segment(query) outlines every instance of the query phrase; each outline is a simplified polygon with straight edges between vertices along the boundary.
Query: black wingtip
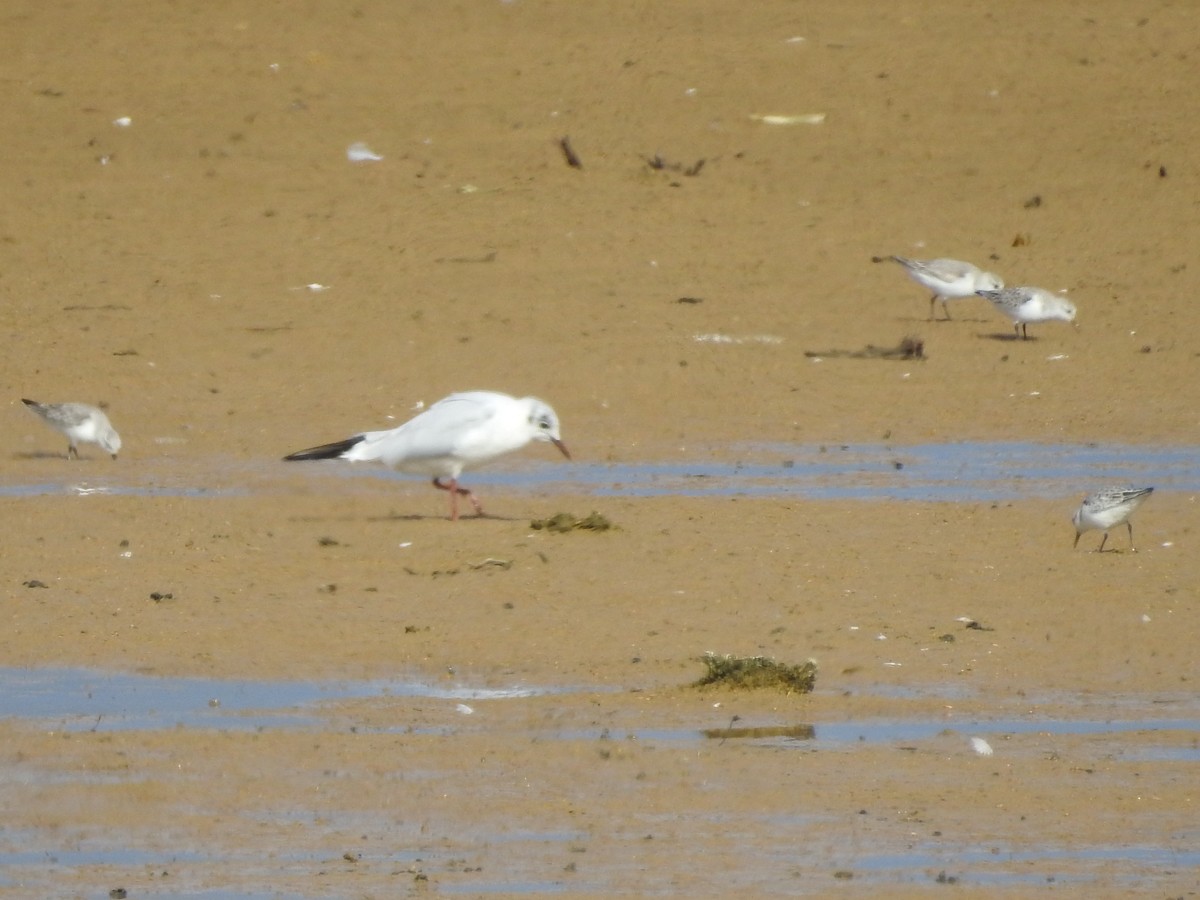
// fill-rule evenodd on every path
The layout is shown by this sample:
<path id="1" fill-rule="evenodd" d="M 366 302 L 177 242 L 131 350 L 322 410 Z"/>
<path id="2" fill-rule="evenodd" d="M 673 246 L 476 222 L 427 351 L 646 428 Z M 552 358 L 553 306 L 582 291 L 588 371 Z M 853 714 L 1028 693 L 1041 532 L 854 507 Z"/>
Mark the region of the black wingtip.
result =
<path id="1" fill-rule="evenodd" d="M 23 403 L 28 406 L 34 406 L 38 405 L 38 402 L 28 399 L 22 398 Z"/>
<path id="2" fill-rule="evenodd" d="M 295 452 L 284 457 L 284 461 L 298 461 L 332 459 L 339 458 L 364 439 L 362 434 L 348 439 Z"/>

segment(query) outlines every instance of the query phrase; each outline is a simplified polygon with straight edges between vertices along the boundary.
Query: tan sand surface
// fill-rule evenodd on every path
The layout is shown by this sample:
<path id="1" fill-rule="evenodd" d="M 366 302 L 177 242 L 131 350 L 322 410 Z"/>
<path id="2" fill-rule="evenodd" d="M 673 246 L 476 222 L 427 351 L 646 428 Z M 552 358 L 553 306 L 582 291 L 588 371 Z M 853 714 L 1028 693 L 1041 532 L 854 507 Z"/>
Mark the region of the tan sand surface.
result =
<path id="1" fill-rule="evenodd" d="M 0 725 L 0 897 L 389 897 L 423 894 L 930 896 L 1197 896 L 1196 636 L 1200 631 L 1194 493 L 1161 488 L 1136 518 L 1139 552 L 1095 553 L 1096 533 L 1072 552 L 1071 510 L 1096 479 L 1085 469 L 1060 492 L 961 502 L 665 495 L 491 488 L 488 518 L 446 522 L 445 497 L 419 481 L 330 476 L 328 467 L 280 462 L 286 452 L 397 422 L 451 391 L 483 387 L 552 402 L 578 466 L 738 459 L 764 446 L 1008 441 L 1190 448 L 1200 444 L 1196 83 L 1200 19 L 1190 2 L 624 2 L 14 3 L 5 4 L 0 310 L 8 451 L 0 454 L 4 540 L 0 665 L 212 679 L 215 702 L 233 679 L 424 685 L 322 704 L 303 724 L 238 727 L 161 726 L 8 716 Z M 870 262 L 886 254 L 969 259 L 1017 284 L 1069 291 L 1079 322 L 1033 324 L 1026 342 L 982 299 L 951 304 L 952 322 L 926 322 L 930 298 L 895 265 Z M 811 696 L 692 690 L 704 651 L 820 662 Z M 77 462 L 21 399 L 103 403 L 125 440 L 117 462 L 88 445 Z M 605 533 L 533 531 L 531 519 L 597 511 L 617 526 Z M 923 361 L 845 357 L 909 337 L 923 341 Z M 542 444 L 521 453 L 524 463 L 572 471 Z M 774 124 L 763 116 L 819 115 L 820 123 Z M 452 695 L 463 686 L 533 696 Z M 348 162 L 355 141 L 384 158 Z"/>

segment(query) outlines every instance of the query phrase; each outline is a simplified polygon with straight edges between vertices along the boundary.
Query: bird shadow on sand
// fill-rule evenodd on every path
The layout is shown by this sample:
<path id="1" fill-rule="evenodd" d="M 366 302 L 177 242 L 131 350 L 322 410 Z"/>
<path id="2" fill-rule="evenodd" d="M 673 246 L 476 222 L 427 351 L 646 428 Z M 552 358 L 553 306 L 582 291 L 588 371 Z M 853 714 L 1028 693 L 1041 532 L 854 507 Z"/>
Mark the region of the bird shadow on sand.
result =
<path id="1" fill-rule="evenodd" d="M 403 522 L 452 521 L 446 514 L 432 514 L 396 513 L 392 512 L 385 515 L 368 516 L 365 521 L 372 522 Z M 480 515 L 473 513 L 460 515 L 458 522 L 467 522 L 475 520 L 508 522 L 527 521 L 527 517 L 516 517 L 495 515 L 490 513 Z"/>
<path id="2" fill-rule="evenodd" d="M 980 333 L 976 335 L 981 339 L 1011 343 L 1015 342 L 1019 343 L 1030 342 L 1035 342 L 1041 339 L 1036 336 L 1029 336 L 1025 338 L 1010 332 L 994 332 L 990 333 Z"/>
<path id="3" fill-rule="evenodd" d="M 895 321 L 919 326 L 927 324 L 933 325 L 954 324 L 971 324 L 980 325 L 992 321 L 985 317 L 976 317 L 964 316 L 960 314 L 948 319 L 940 315 L 932 319 L 925 316 L 897 316 Z"/>
<path id="4" fill-rule="evenodd" d="M 33 460 L 57 459 L 64 460 L 69 460 L 68 454 L 62 452 L 44 451 L 23 451 L 12 454 L 12 459 Z M 87 460 L 87 456 L 82 456 L 78 459 Z"/>
<path id="5" fill-rule="evenodd" d="M 390 512 L 385 514 L 363 516 L 347 515 L 307 515 L 290 517 L 289 521 L 308 524 L 368 522 L 372 523 L 405 522 L 409 523 L 422 522 L 450 521 L 449 516 L 442 514 L 427 514 Z M 506 522 L 529 522 L 528 517 L 515 517 L 494 515 L 487 513 L 481 516 L 472 513 L 465 515 L 461 515 L 458 521 L 467 522 L 473 520 L 486 520 Z"/>
<path id="6" fill-rule="evenodd" d="M 312 524 L 313 523 L 348 523 L 358 521 L 358 517 L 348 515 L 334 516 L 305 515 L 301 516 L 293 516 L 289 517 L 288 521 L 298 523 Z"/>

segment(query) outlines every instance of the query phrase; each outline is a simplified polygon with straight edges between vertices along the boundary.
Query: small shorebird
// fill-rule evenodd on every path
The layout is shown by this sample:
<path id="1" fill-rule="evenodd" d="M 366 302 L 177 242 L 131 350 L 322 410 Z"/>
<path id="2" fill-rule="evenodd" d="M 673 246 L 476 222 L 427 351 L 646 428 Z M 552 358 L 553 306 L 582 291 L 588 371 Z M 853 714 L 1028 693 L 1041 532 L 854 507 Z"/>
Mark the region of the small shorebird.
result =
<path id="1" fill-rule="evenodd" d="M 929 320 L 934 320 L 936 301 L 941 300 L 947 321 L 951 319 L 947 304 L 948 300 L 975 296 L 980 290 L 998 290 L 1004 287 L 1003 279 L 993 273 L 984 271 L 970 263 L 954 259 L 919 260 L 894 255 L 885 257 L 873 257 L 872 262 L 894 261 L 903 266 L 914 281 L 932 291 Z"/>
<path id="2" fill-rule="evenodd" d="M 362 433 L 341 441 L 295 452 L 283 458 L 289 461 L 340 459 L 355 461 L 378 460 L 401 472 L 431 476 L 434 487 L 450 492 L 450 520 L 458 519 L 458 495 L 466 496 L 479 516 L 483 514 L 481 504 L 473 493 L 460 485 L 458 480 L 464 468 L 485 463 L 504 454 L 520 449 L 533 440 L 551 442 L 570 460 L 570 455 L 561 438 L 558 417 L 549 405 L 533 397 L 517 398 L 497 392 L 474 391 L 451 394 L 421 413 L 394 429 Z"/>
<path id="3" fill-rule="evenodd" d="M 1074 544 L 1076 548 L 1081 535 L 1087 530 L 1104 529 L 1104 535 L 1097 552 L 1102 552 L 1108 536 L 1109 529 L 1123 523 L 1127 525 L 1130 541 L 1130 552 L 1137 552 L 1133 545 L 1131 515 L 1154 491 L 1154 487 L 1140 488 L 1113 487 L 1099 490 L 1086 497 L 1073 516 L 1076 533 Z"/>
<path id="4" fill-rule="evenodd" d="M 68 459 L 78 458 L 77 445 L 81 442 L 94 442 L 116 459 L 121 446 L 121 438 L 103 411 L 91 405 L 80 403 L 45 404 L 24 398 L 23 403 L 47 424 L 64 434 L 69 440 Z"/>
<path id="5" fill-rule="evenodd" d="M 1022 286 L 995 291 L 979 289 L 978 294 L 991 302 L 995 308 L 1010 318 L 1014 324 L 1015 333 L 1023 339 L 1028 339 L 1026 329 L 1028 323 L 1056 320 L 1075 322 L 1076 308 L 1072 302 L 1060 295 L 1041 288 Z"/>

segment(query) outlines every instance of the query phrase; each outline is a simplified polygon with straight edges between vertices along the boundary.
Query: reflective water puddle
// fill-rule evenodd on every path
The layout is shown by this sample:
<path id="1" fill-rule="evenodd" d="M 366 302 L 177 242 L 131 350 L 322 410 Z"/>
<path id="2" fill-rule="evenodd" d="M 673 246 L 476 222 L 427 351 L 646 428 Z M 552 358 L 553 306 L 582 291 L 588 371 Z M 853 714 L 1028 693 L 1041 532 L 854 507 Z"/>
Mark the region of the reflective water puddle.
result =
<path id="1" fill-rule="evenodd" d="M 0 669 L 0 719 L 17 720 L 58 731 L 194 728 L 207 730 L 288 729 L 400 732 L 403 727 L 362 728 L 336 706 L 337 701 L 404 697 L 444 701 L 451 712 L 461 704 L 597 691 L 589 687 L 445 685 L 410 681 L 275 682 L 169 678 L 78 669 Z M 728 741 L 748 742 L 768 750 L 853 753 L 856 748 L 884 743 L 902 750 L 948 739 L 961 742 L 961 754 L 970 755 L 969 737 L 984 736 L 1010 760 L 1045 748 L 1004 744 L 1023 735 L 1095 735 L 1104 742 L 1101 751 L 1109 758 L 1122 756 L 1122 735 L 1140 735 L 1128 748 L 1134 757 L 1200 762 L 1200 704 L 1187 696 L 1170 699 L 1174 717 L 1136 718 L 1149 709 L 1148 702 L 1130 707 L 1128 717 L 1119 720 L 1014 718 L 943 721 L 900 719 L 753 726 L 734 720 L 719 728 L 578 729 L 530 726 L 530 740 L 628 741 L 694 749 Z M 1046 862 L 1061 862 L 1068 872 L 1057 882 L 1093 883 L 1092 865 L 1108 879 L 1112 863 L 1119 864 L 1134 885 L 1142 872 L 1200 867 L 1200 850 L 1139 846 L 1023 849 L 998 845 L 980 849 L 918 841 L 902 852 L 846 850 L 847 877 L 864 886 L 933 881 L 1001 887 L 1045 884 Z M 58 871 L 86 871 L 99 867 L 162 871 L 219 869 L 244 873 L 250 884 L 267 877 L 253 851 L 159 851 L 111 845 L 112 836 L 63 844 L 61 835 L 0 829 L 0 887 L 46 887 Z M 561 870 L 563 854 L 587 845 L 589 832 L 533 833 L 518 830 L 470 837 L 484 845 L 507 844 L 505 869 L 461 885 L 449 880 L 437 884 L 437 892 L 471 894 L 608 893 L 608 881 L 593 884 L 584 878 L 538 878 L 534 873 Z M 152 896 L 240 900 L 302 896 L 274 891 L 191 890 L 164 881 Z M 422 862 L 415 852 L 390 850 L 385 856 L 363 855 L 354 865 L 381 867 L 393 873 Z M 350 835 L 381 826 L 356 820 L 353 813 L 322 813 L 318 830 Z M 316 871 L 333 864 L 328 852 L 271 851 L 270 866 L 291 862 Z M 712 824 L 731 834 L 775 833 L 771 822 L 745 813 L 739 819 Z M 759 846 L 777 868 L 795 864 L 795 846 Z M 443 734 L 488 728 L 486 720 L 463 714 Z M 634 861 L 629 872 L 619 871 L 654 894 L 670 887 L 638 873 Z M 44 777 L 94 783 L 94 773 L 49 771 Z M 455 860 L 426 852 L 425 864 L 453 870 Z M 785 833 L 812 828 L 813 822 L 775 822 Z M 137 777 L 127 771 L 99 774 L 116 782 Z M 1161 731 L 1164 741 L 1146 748 L 1146 735 Z"/>
<path id="2" fill-rule="evenodd" d="M 498 688 L 435 685 L 400 681 L 297 682 L 169 678 L 66 668 L 26 669 L 0 668 L 0 718 L 35 720 L 62 730 L 128 730 L 185 727 L 237 730 L 311 726 L 321 721 L 317 707 L 322 702 L 374 697 L 417 697 L 455 701 L 495 700 L 570 692 L 570 689 L 517 686 Z"/>
<path id="3" fill-rule="evenodd" d="M 1004 442 L 965 442 L 901 446 L 874 444 L 820 445 L 763 444 L 689 448 L 687 460 L 609 464 L 581 462 L 552 464 L 511 459 L 495 469 L 471 472 L 473 486 L 614 496 L 799 496 L 817 499 L 904 500 L 971 502 L 1080 495 L 1105 484 L 1147 484 L 1163 490 L 1200 491 L 1200 451 L 1192 447 Z M 188 461 L 140 460 L 135 464 L 89 469 L 87 480 L 79 480 L 75 469 L 65 481 L 0 484 L 0 496 L 35 496 L 61 494 L 213 497 L 278 492 L 302 471 L 317 484 L 326 479 L 333 490 L 341 480 L 414 481 L 378 465 L 317 464 L 301 467 L 274 461 L 259 463 L 210 459 Z"/>
<path id="4" fill-rule="evenodd" d="M 694 496 L 799 496 L 815 499 L 901 500 L 971 502 L 1079 495 L 1109 482 L 1157 485 L 1161 490 L 1200 491 L 1200 454 L 1190 448 L 1012 443 L 951 443 L 907 446 L 865 445 L 756 445 L 719 449 L 720 458 L 734 462 L 694 459 L 678 462 L 540 469 L 527 483 L 544 491 L 573 489 L 600 495 L 639 496 L 671 495 Z"/>
<path id="5" fill-rule="evenodd" d="M 0 668 L 0 719 L 32 720 L 60 731 L 120 731 L 183 727 L 238 731 L 265 728 L 307 728 L 329 723 L 323 704 L 374 697 L 415 697 L 452 702 L 512 700 L 528 697 L 607 692 L 611 689 L 511 685 L 501 688 L 378 680 L 374 682 L 266 682 L 196 678 L 171 678 L 73 668 Z M 635 730 L 559 730 L 543 735 L 562 740 L 637 740 L 672 743 L 708 740 L 750 740 L 767 745 L 830 749 L 860 744 L 922 742 L 949 732 L 969 734 L 1110 734 L 1159 731 L 1200 732 L 1200 710 L 1193 703 L 1183 703 L 1182 714 L 1173 718 L 1083 719 L 985 719 L 956 721 L 948 725 L 946 720 L 892 719 L 753 727 L 735 724 L 713 728 L 642 728 Z M 1162 749 L 1167 758 L 1189 758 L 1200 761 L 1200 745 Z M 391 728 L 357 728 L 361 731 L 389 732 Z M 403 725 L 395 730 L 410 732 L 413 726 Z"/>
<path id="6" fill-rule="evenodd" d="M 501 687 L 429 684 L 417 681 L 269 681 L 172 678 L 69 668 L 22 669 L 0 667 L 0 719 L 22 719 L 61 731 L 151 730 L 184 727 L 223 730 L 260 730 L 266 728 L 312 728 L 330 724 L 329 703 L 365 698 L 420 698 L 460 703 L 612 691 L 591 687 L 513 685 Z M 1200 732 L 1200 710 L 1197 703 L 1179 699 L 1180 714 L 1172 718 L 1131 716 L 1123 719 L 1050 719 L 1046 718 L 946 720 L 891 719 L 752 727 L 730 722 L 727 727 L 699 729 L 569 729 L 538 732 L 539 736 L 562 740 L 632 740 L 667 743 L 737 740 L 805 749 L 840 749 L 865 744 L 922 742 L 947 733 L 970 735 L 1093 735 L 1156 732 Z M 1155 758 L 1200 760 L 1200 741 L 1186 746 L 1137 751 L 1160 753 Z M 353 727 L 360 732 L 413 732 L 411 724 L 391 727 Z"/>

